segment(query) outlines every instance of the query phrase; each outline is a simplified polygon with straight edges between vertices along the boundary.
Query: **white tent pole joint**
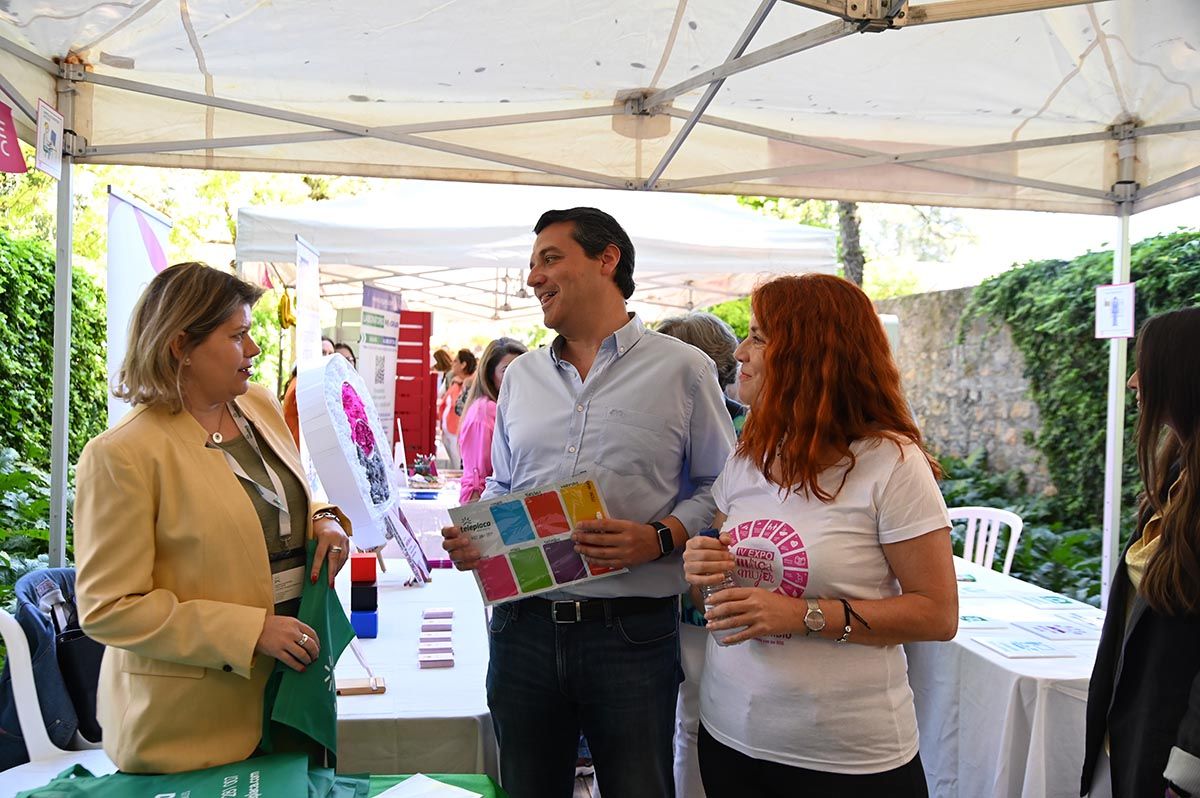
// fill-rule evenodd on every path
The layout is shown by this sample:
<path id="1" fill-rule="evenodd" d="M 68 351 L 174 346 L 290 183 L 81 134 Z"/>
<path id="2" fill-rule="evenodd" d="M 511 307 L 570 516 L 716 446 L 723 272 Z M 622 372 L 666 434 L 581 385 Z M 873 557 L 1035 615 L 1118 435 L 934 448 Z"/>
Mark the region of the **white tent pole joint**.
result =
<path id="1" fill-rule="evenodd" d="M 1128 343 L 1125 338 L 1114 338 L 1109 341 L 1109 369 L 1103 517 L 1101 592 L 1101 607 L 1106 609 L 1120 552 L 1121 502 L 1125 408 L 1125 373 L 1127 369 Z M 1118 244 L 1113 253 L 1113 283 L 1124 283 L 1130 280 L 1130 254 L 1129 217 L 1138 192 L 1138 185 L 1135 180 L 1136 140 L 1134 123 L 1123 123 L 1112 127 L 1117 143 L 1118 164 L 1117 179 L 1112 190 L 1117 199 L 1118 221 Z"/>
<path id="2" fill-rule="evenodd" d="M 907 15 L 908 0 L 786 0 L 794 5 L 808 8 L 826 13 L 847 21 L 865 23 L 859 31 L 874 32 L 902 26 Z"/>
<path id="3" fill-rule="evenodd" d="M 79 64 L 62 64 L 59 68 L 59 92 L 60 99 L 64 94 L 64 86 L 69 87 L 69 94 L 71 98 L 71 108 L 73 109 L 76 90 L 75 84 L 84 81 L 85 67 Z M 64 155 L 69 154 L 73 159 L 82 157 L 88 149 L 88 143 L 86 138 L 76 133 L 73 128 L 74 122 L 67 119 L 64 113 L 63 146 Z M 58 110 L 62 113 L 61 106 Z"/>
<path id="4" fill-rule="evenodd" d="M 721 78 L 709 84 L 702 97 L 645 183 L 644 190 L 652 190 L 663 173 L 725 82 L 725 78 Z M 735 44 L 726 60 L 726 64 L 742 55 L 761 26 L 777 0 L 762 0 Z"/>

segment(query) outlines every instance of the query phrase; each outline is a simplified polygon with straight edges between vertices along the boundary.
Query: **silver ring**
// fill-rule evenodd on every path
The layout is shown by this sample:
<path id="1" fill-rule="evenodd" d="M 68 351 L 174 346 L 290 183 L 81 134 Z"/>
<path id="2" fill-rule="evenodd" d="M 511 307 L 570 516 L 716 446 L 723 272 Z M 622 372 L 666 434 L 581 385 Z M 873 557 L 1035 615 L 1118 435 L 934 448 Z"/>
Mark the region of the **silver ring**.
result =
<path id="1" fill-rule="evenodd" d="M 343 547 L 334 545 L 330 547 L 330 552 L 337 554 L 337 553 L 341 553 L 344 551 Z"/>
<path id="2" fill-rule="evenodd" d="M 302 633 L 302 635 L 298 641 L 298 644 L 305 647 L 310 638 L 306 633 Z"/>

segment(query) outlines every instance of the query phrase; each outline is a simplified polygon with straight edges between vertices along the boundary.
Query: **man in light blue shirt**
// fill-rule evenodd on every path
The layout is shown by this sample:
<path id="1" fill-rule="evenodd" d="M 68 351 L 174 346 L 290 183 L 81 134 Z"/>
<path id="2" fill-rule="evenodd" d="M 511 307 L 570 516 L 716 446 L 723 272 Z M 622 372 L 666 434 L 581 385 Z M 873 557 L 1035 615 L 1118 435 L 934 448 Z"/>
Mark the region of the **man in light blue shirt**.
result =
<path id="1" fill-rule="evenodd" d="M 612 519 L 581 522 L 574 533 L 578 551 L 594 565 L 630 569 L 626 573 L 495 607 L 491 624 L 488 699 L 501 751 L 501 783 L 513 798 L 569 798 L 573 790 L 576 744 L 581 728 L 589 742 L 601 791 L 624 798 L 669 798 L 673 794 L 672 739 L 679 678 L 677 596 L 685 588 L 680 553 L 688 537 L 709 525 L 716 510 L 710 488 L 729 454 L 734 439 L 712 360 L 695 348 L 650 330 L 624 304 L 633 291 L 634 247 L 614 218 L 591 207 L 547 212 L 538 220 L 528 282 L 541 303 L 546 326 L 559 333 L 550 347 L 525 354 L 510 364 L 500 390 L 492 452 L 493 468 L 483 498 L 564 481 L 585 471 L 597 481 Z M 461 570 L 477 567 L 480 552 L 456 527 L 448 527 L 444 546 Z"/>

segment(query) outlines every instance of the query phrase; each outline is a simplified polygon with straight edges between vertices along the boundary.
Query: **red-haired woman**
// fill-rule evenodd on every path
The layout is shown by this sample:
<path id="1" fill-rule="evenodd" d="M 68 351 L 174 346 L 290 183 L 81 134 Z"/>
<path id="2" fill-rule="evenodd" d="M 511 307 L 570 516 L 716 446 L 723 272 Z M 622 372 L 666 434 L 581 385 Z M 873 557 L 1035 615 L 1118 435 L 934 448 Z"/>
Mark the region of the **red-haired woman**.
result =
<path id="1" fill-rule="evenodd" d="M 740 398 L 751 407 L 740 441 L 714 487 L 721 537 L 690 539 L 684 556 L 686 576 L 694 587 L 718 585 L 731 570 L 739 583 L 710 597 L 707 628 L 712 632 L 701 689 L 700 769 L 708 798 L 728 796 L 927 796 L 927 787 L 918 752 L 918 735 L 902 642 L 953 638 L 957 625 L 957 596 L 946 508 L 935 480 L 936 466 L 922 448 L 920 434 L 907 409 L 888 341 L 869 299 L 853 284 L 830 275 L 780 277 L 758 287 L 751 298 L 750 334 L 738 349 Z"/>

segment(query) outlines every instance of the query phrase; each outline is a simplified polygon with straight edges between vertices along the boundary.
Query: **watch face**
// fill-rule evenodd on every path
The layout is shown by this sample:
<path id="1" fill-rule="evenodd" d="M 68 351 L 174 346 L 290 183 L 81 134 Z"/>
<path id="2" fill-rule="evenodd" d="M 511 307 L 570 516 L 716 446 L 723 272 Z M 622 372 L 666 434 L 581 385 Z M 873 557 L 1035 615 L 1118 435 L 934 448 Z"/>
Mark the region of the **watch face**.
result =
<path id="1" fill-rule="evenodd" d="M 805 626 L 812 631 L 822 631 L 826 625 L 826 620 L 822 611 L 818 606 L 809 608 L 804 617 Z"/>
<path id="2" fill-rule="evenodd" d="M 670 528 L 665 525 L 657 525 L 657 530 L 659 539 L 660 549 L 663 555 L 671 553 L 675 547 Z"/>

